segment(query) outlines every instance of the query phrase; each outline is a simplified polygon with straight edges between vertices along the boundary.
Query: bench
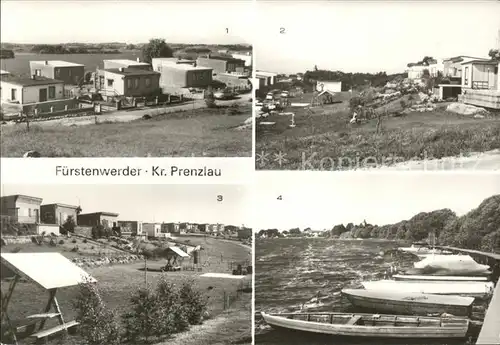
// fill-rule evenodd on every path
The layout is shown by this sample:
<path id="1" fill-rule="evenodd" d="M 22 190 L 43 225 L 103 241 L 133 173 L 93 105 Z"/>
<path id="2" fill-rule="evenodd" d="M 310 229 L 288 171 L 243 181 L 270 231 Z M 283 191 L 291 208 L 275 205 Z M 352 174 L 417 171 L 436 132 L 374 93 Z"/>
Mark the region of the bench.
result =
<path id="1" fill-rule="evenodd" d="M 353 315 L 355 316 L 351 317 L 346 324 L 347 325 L 354 325 L 363 317 L 359 315 Z"/>
<path id="2" fill-rule="evenodd" d="M 71 328 L 76 326 L 80 323 L 75 320 L 47 329 L 43 330 L 30 335 L 31 338 L 36 338 L 38 343 L 39 342 L 43 339 L 45 339 L 51 335 Z"/>

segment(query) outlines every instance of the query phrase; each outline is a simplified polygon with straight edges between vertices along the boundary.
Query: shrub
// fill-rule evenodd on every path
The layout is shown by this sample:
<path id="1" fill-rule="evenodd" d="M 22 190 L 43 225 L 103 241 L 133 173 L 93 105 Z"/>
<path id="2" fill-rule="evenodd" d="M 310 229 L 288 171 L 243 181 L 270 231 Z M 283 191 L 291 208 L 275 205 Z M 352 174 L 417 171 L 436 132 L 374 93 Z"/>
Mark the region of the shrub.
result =
<path id="1" fill-rule="evenodd" d="M 74 246 L 71 250 L 71 252 L 78 252 L 79 250 L 78 246 Z"/>
<path id="2" fill-rule="evenodd" d="M 63 231 L 64 229 L 64 234 L 70 233 L 74 233 L 75 227 L 76 227 L 76 223 L 73 216 L 68 216 L 64 223 L 62 225 Z"/>
<path id="3" fill-rule="evenodd" d="M 77 242 L 76 238 L 75 240 L 74 238 L 71 242 L 74 244 L 78 243 Z"/>
<path id="4" fill-rule="evenodd" d="M 91 345 L 117 345 L 121 344 L 118 324 L 115 314 L 107 308 L 101 298 L 96 284 L 88 282 L 79 284 L 79 289 L 73 305 L 77 313 L 77 320 L 80 324 L 79 331 L 86 344 Z"/>
<path id="5" fill-rule="evenodd" d="M 57 244 L 55 240 L 54 239 L 50 239 L 49 245 L 52 246 L 57 246 Z"/>
<path id="6" fill-rule="evenodd" d="M 17 253 L 21 251 L 21 247 L 16 247 L 14 248 L 9 252 L 13 253 Z"/>
<path id="7" fill-rule="evenodd" d="M 61 245 L 63 245 L 65 243 L 64 240 L 60 240 L 59 243 Z"/>
<path id="8" fill-rule="evenodd" d="M 131 303 L 132 307 L 130 311 L 125 313 L 122 317 L 126 331 L 125 336 L 127 340 L 133 343 L 143 337 L 147 340 L 156 333 L 159 328 L 159 323 L 163 323 L 165 321 L 158 318 L 158 307 L 156 297 L 150 287 L 140 289 L 133 294 L 131 298 Z"/>
<path id="9" fill-rule="evenodd" d="M 159 313 L 163 322 L 158 325 L 159 327 L 156 332 L 159 337 L 186 330 L 189 326 L 189 321 L 184 307 L 180 298 L 180 294 L 173 284 L 168 282 L 165 278 L 165 276 L 161 276 L 156 287 L 156 294 L 157 304 L 159 308 Z"/>
<path id="10" fill-rule="evenodd" d="M 83 243 L 87 243 L 88 242 L 86 238 L 85 240 L 84 238 Z"/>
<path id="11" fill-rule="evenodd" d="M 194 281 L 190 280 L 184 280 L 180 288 L 179 293 L 180 301 L 184 311 L 184 313 L 189 323 L 193 325 L 201 323 L 203 314 L 206 310 L 207 304 L 207 300 L 195 286 Z"/>

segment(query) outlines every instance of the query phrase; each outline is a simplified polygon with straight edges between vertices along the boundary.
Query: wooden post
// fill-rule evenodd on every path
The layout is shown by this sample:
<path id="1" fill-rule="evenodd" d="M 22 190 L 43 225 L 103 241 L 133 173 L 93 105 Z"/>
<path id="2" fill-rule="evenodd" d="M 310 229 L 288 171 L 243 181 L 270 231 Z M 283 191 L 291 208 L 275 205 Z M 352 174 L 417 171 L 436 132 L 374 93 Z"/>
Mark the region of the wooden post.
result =
<path id="1" fill-rule="evenodd" d="M 45 314 L 49 312 L 53 303 L 57 289 L 50 289 L 49 292 L 49 297 L 48 302 L 43 312 Z M 46 320 L 47 319 L 42 319 L 39 326 L 38 331 L 40 331 L 44 328 Z"/>
<path id="2" fill-rule="evenodd" d="M 147 258 L 146 256 L 144 257 L 145 263 L 144 267 L 145 275 L 144 277 L 145 281 L 145 288 L 147 288 Z"/>

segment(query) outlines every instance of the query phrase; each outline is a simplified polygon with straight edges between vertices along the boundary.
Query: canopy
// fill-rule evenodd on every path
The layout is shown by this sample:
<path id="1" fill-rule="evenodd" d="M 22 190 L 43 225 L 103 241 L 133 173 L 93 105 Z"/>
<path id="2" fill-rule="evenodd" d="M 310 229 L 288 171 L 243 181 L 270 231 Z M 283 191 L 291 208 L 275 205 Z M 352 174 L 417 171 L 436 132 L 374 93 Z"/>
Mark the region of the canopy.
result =
<path id="1" fill-rule="evenodd" d="M 178 247 L 174 246 L 172 246 L 168 248 L 170 249 L 175 253 L 181 257 L 189 257 L 189 255 Z"/>

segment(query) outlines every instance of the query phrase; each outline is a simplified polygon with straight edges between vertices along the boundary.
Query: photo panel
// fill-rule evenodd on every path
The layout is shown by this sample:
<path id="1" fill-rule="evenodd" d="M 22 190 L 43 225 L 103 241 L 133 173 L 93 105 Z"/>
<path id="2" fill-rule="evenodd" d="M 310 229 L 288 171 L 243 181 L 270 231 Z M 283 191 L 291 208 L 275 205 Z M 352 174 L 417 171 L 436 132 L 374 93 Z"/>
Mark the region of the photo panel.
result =
<path id="1" fill-rule="evenodd" d="M 255 289 L 255 345 L 298 344 L 357 344 L 417 344 L 421 345 L 468 344 L 498 344 L 498 322 L 500 263 L 500 176 L 493 174 L 463 174 L 359 173 L 315 175 L 314 179 L 297 181 L 297 177 L 312 173 L 280 172 L 281 180 L 271 179 L 272 173 L 261 173 L 255 192 Z"/>
<path id="2" fill-rule="evenodd" d="M 2 344 L 31 344 L 36 341 L 48 344 L 211 344 L 252 344 L 252 305 L 253 275 L 251 199 L 248 186 L 240 185 L 95 185 L 3 184 L 1 197 L 2 245 L 1 252 L 2 274 Z"/>
<path id="3" fill-rule="evenodd" d="M 500 83 L 498 79 L 500 39 L 500 3 L 495 1 L 274 1 L 256 0 L 256 9 L 258 21 L 256 47 L 256 91 L 255 102 L 256 130 L 255 167 L 259 170 L 396 170 L 400 171 L 455 170 L 496 170 L 500 169 L 499 136 Z"/>

